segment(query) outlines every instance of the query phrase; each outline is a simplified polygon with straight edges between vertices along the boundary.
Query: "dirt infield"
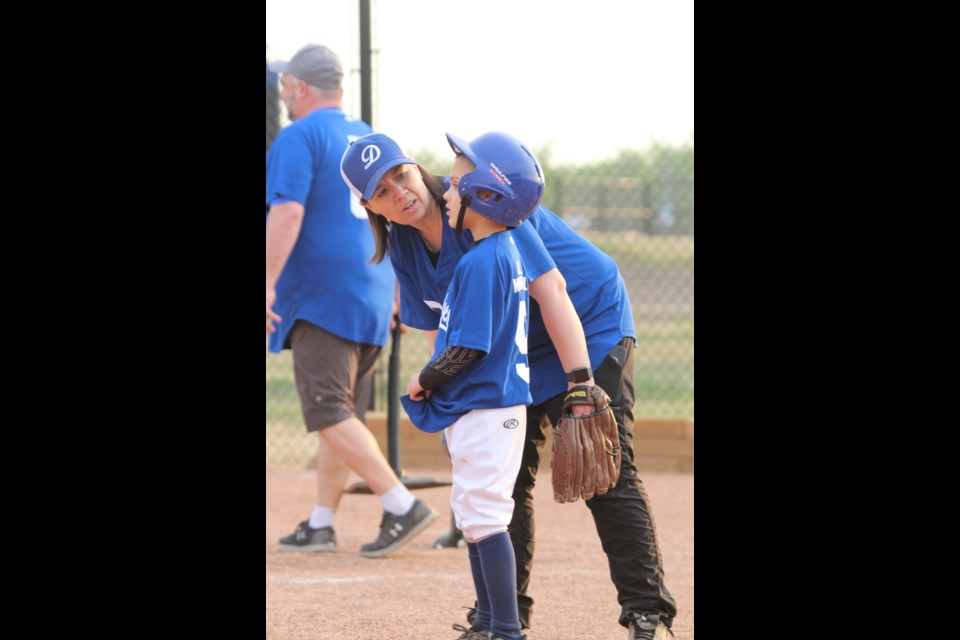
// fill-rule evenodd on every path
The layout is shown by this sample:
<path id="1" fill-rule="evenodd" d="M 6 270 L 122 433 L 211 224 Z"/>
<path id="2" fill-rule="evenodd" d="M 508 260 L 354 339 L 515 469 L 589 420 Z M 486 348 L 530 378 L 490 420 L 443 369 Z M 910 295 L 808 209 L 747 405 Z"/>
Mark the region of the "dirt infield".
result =
<path id="1" fill-rule="evenodd" d="M 338 549 L 335 553 L 294 553 L 278 551 L 276 541 L 307 516 L 315 501 L 316 473 L 311 471 L 266 471 L 266 640 L 332 639 L 359 640 L 390 638 L 417 640 L 454 640 L 459 634 L 450 627 L 454 623 L 465 624 L 465 607 L 473 603 L 473 589 L 464 548 L 435 550 L 431 546 L 436 537 L 450 529 L 449 487 L 416 490 L 416 495 L 430 504 L 441 515 L 427 530 L 403 548 L 382 559 L 367 559 L 359 554 L 359 546 L 376 538 L 381 514 L 379 502 L 373 495 L 346 495 L 335 517 Z M 617 622 L 620 609 L 591 516 L 583 502 L 561 505 L 553 502 L 548 469 L 539 476 L 535 494 L 537 521 L 537 548 L 530 592 L 536 601 L 529 640 L 623 640 L 627 633 Z M 652 504 L 669 589 L 677 600 L 679 611 L 673 627 L 677 640 L 694 640 L 694 476 L 686 473 L 640 472 Z M 449 470 L 405 470 L 409 477 L 450 478 Z"/>

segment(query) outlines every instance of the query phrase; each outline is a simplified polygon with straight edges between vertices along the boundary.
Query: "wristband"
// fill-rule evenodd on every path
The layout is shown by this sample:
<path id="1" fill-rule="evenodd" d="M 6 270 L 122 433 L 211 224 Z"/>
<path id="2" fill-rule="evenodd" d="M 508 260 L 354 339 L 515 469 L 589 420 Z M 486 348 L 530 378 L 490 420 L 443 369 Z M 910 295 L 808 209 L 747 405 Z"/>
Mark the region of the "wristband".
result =
<path id="1" fill-rule="evenodd" d="M 576 383 L 585 382 L 594 376 L 591 367 L 580 367 L 566 373 L 566 378 L 569 383 Z"/>

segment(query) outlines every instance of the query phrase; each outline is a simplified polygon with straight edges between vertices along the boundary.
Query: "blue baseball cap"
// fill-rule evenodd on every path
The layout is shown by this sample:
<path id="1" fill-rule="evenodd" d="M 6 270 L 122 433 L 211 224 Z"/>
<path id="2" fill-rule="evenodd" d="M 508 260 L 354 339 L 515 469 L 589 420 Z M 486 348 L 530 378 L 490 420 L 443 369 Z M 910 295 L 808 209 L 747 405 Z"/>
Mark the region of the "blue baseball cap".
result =
<path id="1" fill-rule="evenodd" d="M 357 139 L 349 144 L 341 160 L 340 168 L 342 177 L 356 197 L 362 200 L 370 200 L 383 176 L 390 170 L 400 164 L 418 164 L 408 157 L 398 145 L 389 137 L 381 133 L 372 133 Z"/>

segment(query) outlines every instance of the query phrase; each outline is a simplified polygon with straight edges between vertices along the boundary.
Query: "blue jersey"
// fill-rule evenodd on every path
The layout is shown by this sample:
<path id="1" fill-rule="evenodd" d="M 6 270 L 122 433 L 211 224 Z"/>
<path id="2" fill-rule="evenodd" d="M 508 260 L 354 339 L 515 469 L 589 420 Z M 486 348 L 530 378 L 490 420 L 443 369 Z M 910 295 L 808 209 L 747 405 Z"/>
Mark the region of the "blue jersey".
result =
<path id="1" fill-rule="evenodd" d="M 549 210 L 541 205 L 529 219 L 511 231 L 523 261 L 526 277 L 531 281 L 556 267 L 567 282 L 567 291 L 583 327 L 592 368 L 596 369 L 616 343 L 626 336 L 636 338 L 632 309 L 624 281 L 614 260 L 591 244 Z M 401 289 L 401 318 L 406 325 L 425 330 L 437 329 L 440 317 L 440 304 L 458 260 L 469 248 L 470 236 L 467 230 L 459 239 L 444 219 L 442 244 L 437 267 L 433 266 L 417 231 L 409 226 L 392 225 L 390 232 L 390 253 Z M 567 384 L 562 364 L 546 330 L 537 302 L 531 299 L 528 340 L 533 404 L 539 404 L 565 391 Z"/>
<path id="2" fill-rule="evenodd" d="M 296 320 L 302 319 L 344 339 L 359 343 L 382 346 L 387 342 L 395 279 L 390 260 L 374 265 L 368 263 L 375 247 L 366 213 L 353 196 L 340 175 L 340 160 L 349 141 L 371 132 L 368 124 L 347 116 L 340 108 L 321 108 L 285 127 L 271 146 L 266 161 L 266 206 L 295 201 L 305 206 L 299 237 L 277 282 L 274 309 L 283 319 L 270 336 L 270 352 L 276 352 L 289 347 L 289 333 Z"/>
<path id="3" fill-rule="evenodd" d="M 444 218 L 442 222 L 442 243 L 436 267 L 434 266 L 419 234 L 413 227 L 394 224 L 390 226 L 389 248 L 388 253 L 400 284 L 400 297 L 401 321 L 408 326 L 423 330 L 437 330 L 442 304 L 453 276 L 454 270 L 463 255 L 467 253 L 473 243 L 471 232 L 465 229 L 460 237 Z"/>
<path id="4" fill-rule="evenodd" d="M 530 374 L 526 358 L 529 296 L 521 259 L 510 230 L 489 235 L 464 255 L 455 268 L 438 317 L 435 357 L 448 346 L 466 347 L 484 352 L 484 356 L 474 361 L 465 371 L 433 390 L 429 399 L 417 402 L 405 395 L 400 399 L 412 422 L 423 431 L 434 432 L 445 429 L 471 410 L 508 407 L 532 402 L 529 388 Z"/>

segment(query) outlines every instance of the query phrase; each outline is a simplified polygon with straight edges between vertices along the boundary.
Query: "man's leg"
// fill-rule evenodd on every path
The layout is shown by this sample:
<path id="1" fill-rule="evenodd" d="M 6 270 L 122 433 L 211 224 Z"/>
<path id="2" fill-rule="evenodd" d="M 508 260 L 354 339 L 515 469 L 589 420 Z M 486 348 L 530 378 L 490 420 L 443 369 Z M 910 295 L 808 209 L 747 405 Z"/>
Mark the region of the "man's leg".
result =
<path id="1" fill-rule="evenodd" d="M 321 433 L 318 439 L 318 449 L 316 463 L 318 486 L 318 497 L 317 504 L 335 510 L 339 505 L 349 473 L 349 468 L 344 462 L 329 446 Z"/>
<path id="2" fill-rule="evenodd" d="M 364 547 L 364 555 L 379 557 L 397 549 L 423 530 L 438 515 L 428 505 L 414 498 L 390 467 L 372 434 L 362 421 L 369 398 L 371 376 L 381 348 L 346 341 L 306 322 L 298 321 L 291 334 L 295 373 L 305 423 L 309 431 L 318 431 L 323 444 L 318 446 L 317 465 L 319 475 L 332 471 L 332 476 L 322 475 L 318 476 L 318 497 L 337 505 L 346 479 L 344 468 L 349 468 L 362 478 L 383 504 L 385 512 L 381 524 L 381 536 L 370 551 Z"/>
<path id="3" fill-rule="evenodd" d="M 379 496 L 397 486 L 402 484 L 385 458 L 375 438 L 363 422 L 354 416 L 320 430 L 320 434 L 328 448 L 351 470 L 355 473 L 369 486 L 373 493 Z"/>

